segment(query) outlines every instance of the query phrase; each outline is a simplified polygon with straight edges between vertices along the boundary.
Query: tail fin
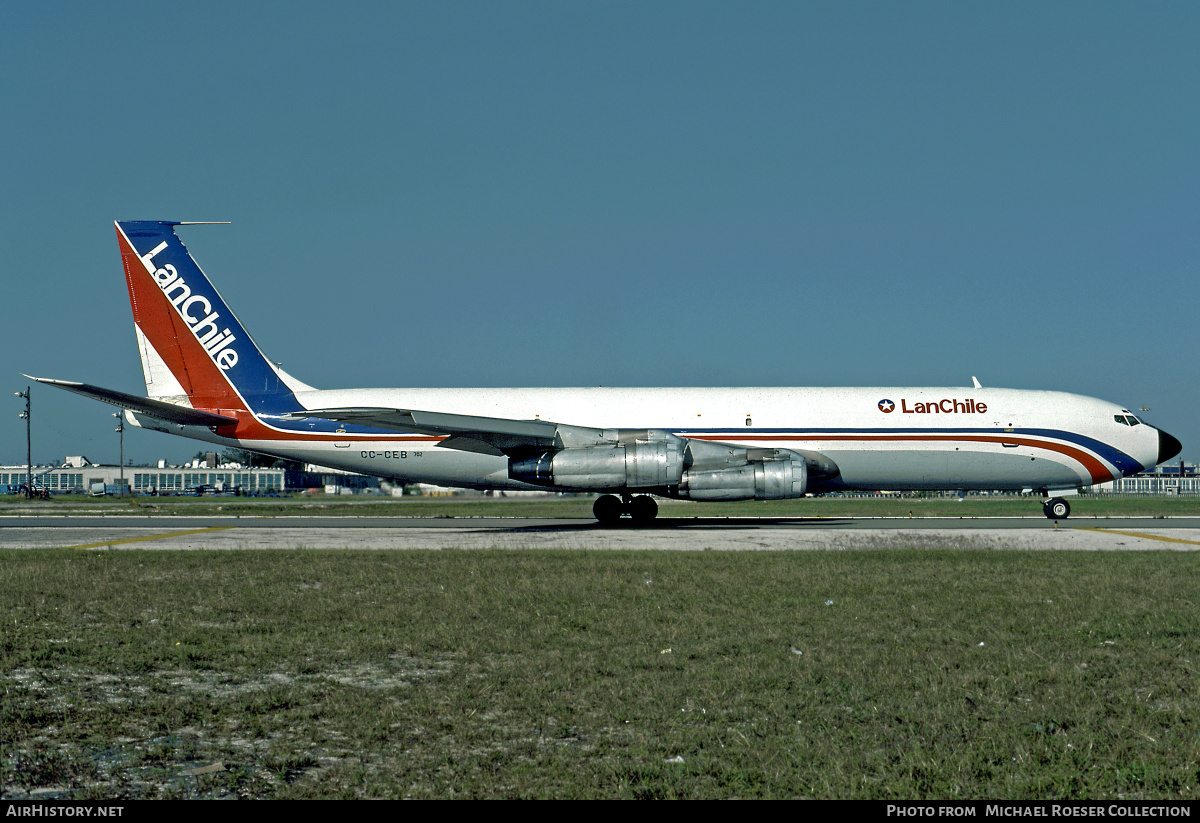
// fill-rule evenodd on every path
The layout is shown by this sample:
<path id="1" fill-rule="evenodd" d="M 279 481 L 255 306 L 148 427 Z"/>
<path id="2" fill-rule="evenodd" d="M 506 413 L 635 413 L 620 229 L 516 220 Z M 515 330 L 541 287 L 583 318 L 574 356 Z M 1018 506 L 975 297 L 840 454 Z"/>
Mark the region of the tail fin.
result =
<path id="1" fill-rule="evenodd" d="M 189 224 L 169 221 L 117 221 L 116 227 L 148 392 L 151 397 L 174 398 L 186 395 L 193 408 L 249 411 L 253 414 L 281 415 L 301 408 L 293 393 L 311 388 L 291 378 L 266 359 L 177 237 L 174 226 Z"/>

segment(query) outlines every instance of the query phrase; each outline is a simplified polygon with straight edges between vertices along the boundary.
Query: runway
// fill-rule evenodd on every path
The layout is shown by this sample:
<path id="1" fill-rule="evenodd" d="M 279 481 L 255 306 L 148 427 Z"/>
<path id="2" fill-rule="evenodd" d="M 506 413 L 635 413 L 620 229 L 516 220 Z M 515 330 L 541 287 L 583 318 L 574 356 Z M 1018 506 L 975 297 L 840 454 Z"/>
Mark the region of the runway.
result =
<path id="1" fill-rule="evenodd" d="M 661 518 L 649 527 L 601 527 L 592 519 L 332 517 L 84 517 L 0 517 L 0 549 L 60 548 L 82 550 L 131 549 L 182 550 L 353 549 L 376 550 L 459 550 L 526 549 L 651 551 L 793 551 L 907 549 L 1134 551 L 1145 550 L 1200 551 L 1200 518 L 1075 518 L 1057 524 L 1040 518 Z"/>

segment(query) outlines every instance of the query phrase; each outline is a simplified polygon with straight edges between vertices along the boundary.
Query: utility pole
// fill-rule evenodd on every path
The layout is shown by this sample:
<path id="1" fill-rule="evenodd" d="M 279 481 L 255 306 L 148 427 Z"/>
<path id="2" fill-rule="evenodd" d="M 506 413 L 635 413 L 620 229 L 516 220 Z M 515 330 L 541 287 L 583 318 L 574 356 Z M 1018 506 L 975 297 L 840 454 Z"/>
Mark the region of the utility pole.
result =
<path id="1" fill-rule="evenodd" d="M 26 404 L 24 412 L 20 413 L 19 417 L 26 420 L 27 432 L 27 474 L 26 491 L 27 497 L 32 497 L 33 493 L 32 484 L 31 438 L 31 411 L 30 388 L 28 385 L 24 392 L 14 392 L 15 396 L 22 397 L 26 400 Z"/>
<path id="2" fill-rule="evenodd" d="M 124 412 L 113 413 L 112 416 L 118 419 L 118 424 L 115 430 L 120 434 L 120 457 L 119 464 L 120 466 L 119 495 L 123 496 L 125 488 L 124 471 L 123 442 L 124 420 Z"/>

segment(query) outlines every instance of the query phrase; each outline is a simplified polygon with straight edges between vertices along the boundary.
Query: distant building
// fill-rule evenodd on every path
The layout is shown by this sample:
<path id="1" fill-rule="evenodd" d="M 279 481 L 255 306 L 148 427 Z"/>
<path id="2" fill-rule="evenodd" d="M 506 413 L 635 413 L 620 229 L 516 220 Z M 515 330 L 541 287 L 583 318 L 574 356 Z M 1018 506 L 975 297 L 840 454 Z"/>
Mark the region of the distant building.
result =
<path id="1" fill-rule="evenodd" d="M 1088 492 L 1093 493 L 1152 495 L 1200 495 L 1200 464 L 1179 461 L 1175 463 L 1161 465 L 1149 471 L 1089 487 Z"/>
<path id="2" fill-rule="evenodd" d="M 362 494 L 381 493 L 381 478 L 305 463 L 303 471 L 288 471 L 286 475 L 287 487 L 291 489 L 323 490 L 326 494 Z"/>
<path id="3" fill-rule="evenodd" d="M 34 484 L 57 494 L 86 493 L 96 487 L 118 488 L 123 474 L 128 491 L 137 494 L 191 494 L 201 487 L 208 491 L 232 491 L 239 488 L 245 494 L 279 493 L 284 490 L 285 472 L 281 469 L 245 468 L 237 464 L 215 465 L 205 466 L 197 459 L 187 466 L 168 466 L 165 461 L 159 461 L 159 467 L 94 465 L 84 457 L 68 457 L 61 466 L 33 466 Z M 20 485 L 26 483 L 26 466 L 0 466 L 0 492 L 15 493 Z"/>

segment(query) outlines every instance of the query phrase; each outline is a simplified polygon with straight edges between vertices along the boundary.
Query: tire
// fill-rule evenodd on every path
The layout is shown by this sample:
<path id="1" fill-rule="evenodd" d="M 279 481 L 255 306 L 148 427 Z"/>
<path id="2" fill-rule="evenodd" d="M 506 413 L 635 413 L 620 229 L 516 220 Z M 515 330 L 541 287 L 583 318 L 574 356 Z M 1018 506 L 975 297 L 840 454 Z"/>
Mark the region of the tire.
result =
<path id="1" fill-rule="evenodd" d="M 596 499 L 593 505 L 593 515 L 601 525 L 611 525 L 619 522 L 623 509 L 623 505 L 620 499 L 614 495 L 604 495 Z"/>
<path id="2" fill-rule="evenodd" d="M 1055 520 L 1064 520 L 1068 518 L 1070 513 L 1070 507 L 1068 502 L 1061 498 L 1053 498 L 1044 504 L 1044 512 L 1048 518 Z"/>
<path id="3" fill-rule="evenodd" d="M 644 495 L 640 495 L 633 498 L 628 507 L 628 511 L 632 519 L 635 524 L 644 525 L 653 522 L 658 513 L 658 505 L 652 496 Z"/>

